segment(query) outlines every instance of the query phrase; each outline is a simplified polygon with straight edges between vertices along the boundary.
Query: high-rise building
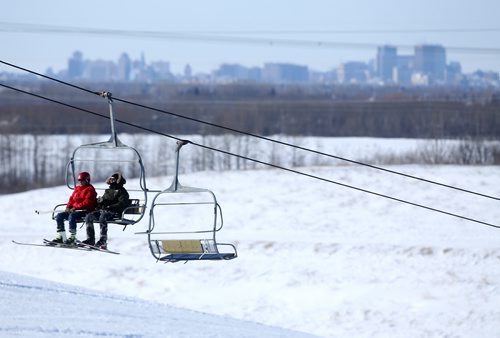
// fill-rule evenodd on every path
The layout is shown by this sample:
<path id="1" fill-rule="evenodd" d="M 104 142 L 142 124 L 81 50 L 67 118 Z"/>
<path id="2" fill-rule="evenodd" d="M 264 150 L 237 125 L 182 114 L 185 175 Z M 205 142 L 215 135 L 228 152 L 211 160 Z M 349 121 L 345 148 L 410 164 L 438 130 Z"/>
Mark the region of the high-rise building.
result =
<path id="1" fill-rule="evenodd" d="M 127 53 L 122 53 L 118 61 L 118 80 L 124 81 L 128 81 L 130 80 L 132 64 L 131 60 Z"/>
<path id="2" fill-rule="evenodd" d="M 460 63 L 458 62 L 451 62 L 447 65 L 446 70 L 446 82 L 449 84 L 459 84 L 462 79 L 462 68 Z"/>
<path id="3" fill-rule="evenodd" d="M 190 79 L 192 76 L 192 67 L 188 64 L 186 64 L 184 68 L 184 76 L 186 79 Z"/>
<path id="4" fill-rule="evenodd" d="M 398 58 L 397 53 L 397 48 L 390 46 L 381 46 L 377 48 L 376 71 L 377 75 L 382 82 L 387 83 L 393 82 L 393 74 L 395 67 L 397 67 Z"/>
<path id="5" fill-rule="evenodd" d="M 393 82 L 402 85 L 407 85 L 411 84 L 411 80 L 412 74 L 414 67 L 414 55 L 397 55 L 397 64 L 393 73 Z"/>
<path id="6" fill-rule="evenodd" d="M 68 61 L 68 78 L 71 79 L 80 79 L 84 71 L 84 65 L 83 56 L 82 52 L 78 51 L 74 51 L 73 55 Z"/>
<path id="7" fill-rule="evenodd" d="M 440 45 L 420 45 L 415 47 L 415 58 L 414 71 L 424 76 L 428 77 L 431 83 L 438 82 L 444 82 L 446 73 L 446 52 L 444 47 Z"/>

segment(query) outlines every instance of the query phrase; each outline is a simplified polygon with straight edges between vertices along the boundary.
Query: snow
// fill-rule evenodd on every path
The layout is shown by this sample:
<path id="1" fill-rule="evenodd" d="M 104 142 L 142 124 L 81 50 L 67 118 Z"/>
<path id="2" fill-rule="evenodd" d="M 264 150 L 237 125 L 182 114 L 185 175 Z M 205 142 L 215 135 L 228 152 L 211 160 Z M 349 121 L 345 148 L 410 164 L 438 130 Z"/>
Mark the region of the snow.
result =
<path id="1" fill-rule="evenodd" d="M 66 186 L 1 196 L 0 202 L 3 206 L 0 260 L 2 302 L 0 327 L 10 329 L 7 335 L 73 335 L 214 336 L 301 336 L 297 331 L 325 337 L 498 337 L 500 333 L 500 249 L 498 245 L 499 229 L 441 214 L 287 172 L 276 170 L 192 172 L 180 177 L 181 184 L 212 189 L 215 193 L 224 213 L 224 227 L 217 239 L 237 245 L 239 258 L 228 262 L 157 263 L 150 253 L 145 236 L 133 233 L 147 229 L 147 217 L 130 229 L 110 228 L 109 247 L 122 255 L 12 245 L 11 240 L 35 242 L 55 235 L 55 223 L 46 215 L 35 215 L 34 209 L 46 210 L 67 199 L 70 192 Z M 302 171 L 347 184 L 495 224 L 500 224 L 500 202 L 353 165 L 297 168 Z M 399 165 L 386 168 L 500 197 L 500 168 L 496 166 L 439 166 Z M 148 178 L 148 187 L 168 188 L 172 177 Z M 46 281 L 61 282 L 68 285 L 54 285 Z M 32 280 L 25 276 L 41 278 L 48 281 Z M 6 314 L 12 305 L 15 315 Z M 237 319 L 261 324 L 241 323 Z M 12 299 L 22 298 L 20 305 Z M 83 228 L 78 237 L 85 237 Z M 279 331 L 278 327 L 294 331 Z"/>
<path id="2" fill-rule="evenodd" d="M 267 337 L 312 337 L 312 336 L 244 321 L 177 308 L 153 302 L 119 296 L 77 287 L 9 273 L 0 272 L 0 292 L 2 296 L 3 305 L 0 309 L 1 324 L 0 329 L 0 336 L 5 337 L 21 336 L 30 337 L 94 337 L 98 336 L 111 337 L 253 337 L 261 335 Z"/>

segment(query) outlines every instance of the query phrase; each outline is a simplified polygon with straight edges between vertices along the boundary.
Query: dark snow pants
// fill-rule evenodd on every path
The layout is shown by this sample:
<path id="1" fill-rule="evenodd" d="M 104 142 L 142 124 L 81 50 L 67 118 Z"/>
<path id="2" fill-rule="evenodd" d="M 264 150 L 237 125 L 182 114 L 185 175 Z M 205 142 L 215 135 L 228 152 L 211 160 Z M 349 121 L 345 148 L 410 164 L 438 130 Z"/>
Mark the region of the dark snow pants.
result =
<path id="1" fill-rule="evenodd" d="M 106 242 L 107 238 L 108 226 L 107 222 L 111 220 L 116 217 L 116 213 L 109 211 L 103 210 L 100 210 L 88 213 L 85 219 L 86 226 L 87 238 L 95 239 L 95 231 L 93 222 L 99 221 L 100 225 L 100 239 Z"/>

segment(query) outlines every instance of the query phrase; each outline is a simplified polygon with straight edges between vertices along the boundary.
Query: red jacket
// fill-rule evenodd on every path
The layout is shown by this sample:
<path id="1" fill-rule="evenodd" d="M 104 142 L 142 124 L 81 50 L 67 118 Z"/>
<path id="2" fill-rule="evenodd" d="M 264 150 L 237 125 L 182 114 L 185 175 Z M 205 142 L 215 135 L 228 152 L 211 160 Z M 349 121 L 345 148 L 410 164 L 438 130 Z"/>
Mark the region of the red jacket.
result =
<path id="1" fill-rule="evenodd" d="M 97 194 L 94 187 L 89 184 L 84 186 L 80 185 L 76 186 L 67 204 L 67 208 L 82 209 L 86 210 L 89 212 L 95 210 L 97 205 Z"/>

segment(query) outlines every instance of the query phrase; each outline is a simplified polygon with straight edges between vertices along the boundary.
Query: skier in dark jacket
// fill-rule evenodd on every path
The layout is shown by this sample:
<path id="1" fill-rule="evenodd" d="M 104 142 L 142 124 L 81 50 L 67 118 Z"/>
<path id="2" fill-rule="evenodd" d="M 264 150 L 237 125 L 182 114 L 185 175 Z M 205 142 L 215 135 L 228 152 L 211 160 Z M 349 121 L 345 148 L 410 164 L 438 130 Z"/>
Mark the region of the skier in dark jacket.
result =
<path id="1" fill-rule="evenodd" d="M 116 172 L 107 179 L 106 182 L 109 186 L 105 191 L 103 195 L 97 199 L 97 210 L 86 215 L 85 221 L 86 225 L 87 239 L 81 242 L 90 245 L 94 245 L 101 248 L 106 249 L 107 245 L 107 236 L 108 226 L 107 222 L 116 217 L 121 217 L 122 212 L 130 205 L 129 195 L 127 191 L 123 186 L 126 182 L 125 178 L 118 172 Z M 93 222 L 98 220 L 100 224 L 100 239 L 95 243 L 95 231 Z"/>
<path id="2" fill-rule="evenodd" d="M 51 242 L 56 243 L 62 243 L 74 245 L 76 241 L 76 236 L 77 228 L 76 221 L 86 216 L 88 212 L 91 212 L 95 210 L 97 202 L 97 194 L 94 188 L 90 183 L 90 174 L 87 172 L 81 172 L 78 176 L 79 185 L 76 186 L 67 203 L 65 211 L 57 214 L 55 218 L 57 225 L 57 237 Z M 69 226 L 69 236 L 67 239 L 64 224 L 64 220 L 68 220 Z"/>

